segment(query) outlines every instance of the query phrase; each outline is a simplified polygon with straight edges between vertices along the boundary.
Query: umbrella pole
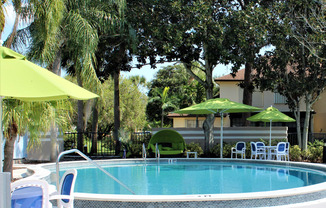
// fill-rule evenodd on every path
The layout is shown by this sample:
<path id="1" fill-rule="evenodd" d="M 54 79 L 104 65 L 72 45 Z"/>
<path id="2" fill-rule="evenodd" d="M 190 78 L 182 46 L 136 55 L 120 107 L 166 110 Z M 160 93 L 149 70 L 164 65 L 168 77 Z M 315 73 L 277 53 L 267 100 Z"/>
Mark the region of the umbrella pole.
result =
<path id="1" fill-rule="evenodd" d="M 220 142 L 221 146 L 220 151 L 220 158 L 223 158 L 223 112 L 220 113 L 221 117 L 221 122 L 220 137 Z M 213 125 L 214 127 L 214 124 Z"/>
<path id="2" fill-rule="evenodd" d="M 270 120 L 270 135 L 269 146 L 271 146 L 271 142 L 272 132 L 272 120 Z"/>
<path id="3" fill-rule="evenodd" d="M 0 96 L 0 173 L 3 172 L 3 138 L 2 123 L 2 102 L 3 98 L 4 97 Z"/>

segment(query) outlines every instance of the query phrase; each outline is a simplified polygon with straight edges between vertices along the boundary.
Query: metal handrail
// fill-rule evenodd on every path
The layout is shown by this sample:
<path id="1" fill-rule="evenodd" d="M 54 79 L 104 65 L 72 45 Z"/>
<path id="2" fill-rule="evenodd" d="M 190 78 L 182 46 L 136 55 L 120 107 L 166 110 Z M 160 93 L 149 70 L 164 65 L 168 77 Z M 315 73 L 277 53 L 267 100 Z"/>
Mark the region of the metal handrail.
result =
<path id="1" fill-rule="evenodd" d="M 142 148 L 142 157 L 145 161 L 147 157 L 146 151 L 145 144 L 146 143 L 143 143 Z"/>
<path id="2" fill-rule="evenodd" d="M 159 161 L 160 157 L 160 154 L 158 146 L 158 144 L 157 142 L 155 147 L 156 151 L 155 156 Z"/>
<path id="3" fill-rule="evenodd" d="M 56 161 L 56 176 L 57 176 L 56 180 L 57 190 L 59 187 L 59 164 L 60 158 L 64 155 L 72 153 L 76 153 L 78 154 L 85 159 L 90 163 L 94 165 L 103 172 L 111 178 L 118 183 L 123 187 L 133 194 L 135 195 L 135 192 L 134 192 L 124 184 L 99 165 L 84 154 L 80 151 L 76 149 L 72 149 L 60 153 Z"/>

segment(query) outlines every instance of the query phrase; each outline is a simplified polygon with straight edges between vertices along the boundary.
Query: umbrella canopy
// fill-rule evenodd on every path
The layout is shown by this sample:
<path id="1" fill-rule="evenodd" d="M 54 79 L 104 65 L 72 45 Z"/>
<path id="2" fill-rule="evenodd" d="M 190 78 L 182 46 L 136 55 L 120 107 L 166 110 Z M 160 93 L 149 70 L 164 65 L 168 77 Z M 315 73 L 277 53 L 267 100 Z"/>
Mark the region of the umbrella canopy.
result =
<path id="1" fill-rule="evenodd" d="M 261 111 L 262 109 L 244 104 L 231 101 L 229 99 L 223 98 L 217 98 L 215 99 L 211 99 L 201 103 L 176 111 L 173 113 L 184 114 L 211 114 L 220 113 L 221 115 L 221 124 L 220 141 L 221 147 L 220 152 L 220 156 L 222 159 L 223 155 L 223 113 L 239 113 L 244 112 Z"/>
<path id="2" fill-rule="evenodd" d="M 248 118 L 246 119 L 253 122 L 260 122 L 258 121 L 265 122 L 270 122 L 270 138 L 269 145 L 271 145 L 271 134 L 272 122 L 295 122 L 296 120 L 279 111 L 278 109 L 271 106 L 272 107 L 270 107 L 259 113 Z"/>
<path id="3" fill-rule="evenodd" d="M 59 76 L 27 60 L 26 57 L 7 48 L 0 46 L 0 165 L 0 172 L 2 172 L 2 98 L 12 98 L 24 101 L 44 101 L 59 100 L 71 98 L 81 100 L 85 100 L 95 98 L 99 96 L 78 86 Z"/>
<path id="4" fill-rule="evenodd" d="M 25 101 L 41 101 L 60 100 L 70 98 L 81 100 L 85 100 L 98 97 L 98 95 L 86 90 L 51 72 L 27 60 L 26 57 L 11 50 L 5 47 L 0 47 L 0 96 L 8 98 L 13 98 Z"/>

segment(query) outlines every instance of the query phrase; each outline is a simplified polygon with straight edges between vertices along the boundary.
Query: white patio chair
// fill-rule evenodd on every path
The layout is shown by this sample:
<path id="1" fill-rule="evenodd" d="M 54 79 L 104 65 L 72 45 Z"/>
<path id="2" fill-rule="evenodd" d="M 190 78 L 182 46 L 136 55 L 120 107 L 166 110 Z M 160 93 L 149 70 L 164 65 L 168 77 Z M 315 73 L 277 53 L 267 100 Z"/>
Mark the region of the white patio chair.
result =
<path id="1" fill-rule="evenodd" d="M 287 154 L 286 147 L 286 142 L 280 142 L 277 144 L 277 148 L 273 151 L 271 153 L 272 158 L 276 158 L 278 160 L 282 160 L 286 161 Z"/>
<path id="2" fill-rule="evenodd" d="M 48 184 L 47 182 L 43 180 L 31 179 L 23 179 L 12 183 L 11 186 L 11 208 L 50 208 L 53 206 L 52 205 L 49 201 L 49 191 Z"/>
<path id="3" fill-rule="evenodd" d="M 254 156 L 256 160 L 259 156 L 259 159 L 266 159 L 266 151 L 265 146 L 260 146 L 258 150 L 258 148 L 256 143 L 254 142 L 250 142 L 251 148 L 251 158 L 252 160 Z"/>
<path id="4" fill-rule="evenodd" d="M 49 195 L 49 185 L 46 181 L 37 179 L 23 179 L 12 183 L 11 188 L 11 198 L 12 208 L 52 208 L 52 203 L 51 205 L 50 200 L 57 200 L 58 208 L 67 207 L 73 208 L 73 204 L 74 198 L 73 193 L 77 172 L 76 170 L 69 170 L 64 173 L 60 183 L 59 191 Z"/>
<path id="5" fill-rule="evenodd" d="M 245 159 L 245 156 L 246 146 L 245 142 L 237 142 L 235 147 L 232 147 L 231 150 L 231 157 L 233 160 L 233 155 L 234 153 L 236 158 L 237 158 L 237 154 L 241 154 L 241 158 L 244 159 Z"/>
<path id="6" fill-rule="evenodd" d="M 290 143 L 288 142 L 286 142 L 286 160 L 289 161 L 289 157 L 290 147 Z"/>

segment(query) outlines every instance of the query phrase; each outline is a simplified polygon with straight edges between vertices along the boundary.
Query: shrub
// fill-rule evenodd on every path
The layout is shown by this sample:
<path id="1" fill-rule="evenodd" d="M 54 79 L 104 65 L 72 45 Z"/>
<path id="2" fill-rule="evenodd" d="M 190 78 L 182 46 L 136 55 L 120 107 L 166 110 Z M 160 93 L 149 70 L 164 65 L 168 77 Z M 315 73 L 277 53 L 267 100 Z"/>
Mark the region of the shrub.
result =
<path id="1" fill-rule="evenodd" d="M 322 162 L 323 154 L 323 143 L 324 145 L 323 141 L 319 140 L 315 140 L 314 143 L 309 142 L 308 147 L 308 149 L 310 153 L 310 158 L 309 158 L 311 162 Z"/>
<path id="2" fill-rule="evenodd" d="M 203 151 L 200 145 L 200 144 L 192 142 L 188 144 L 186 144 L 186 151 L 193 152 L 197 152 L 198 156 L 203 155 Z"/>
<path id="3" fill-rule="evenodd" d="M 231 156 L 231 148 L 234 147 L 235 147 L 235 143 L 230 143 L 232 144 L 227 143 L 223 143 L 223 158 L 230 158 Z M 220 144 L 217 144 L 211 148 L 210 155 L 212 157 L 218 157 L 219 159 L 220 155 Z"/>
<path id="4" fill-rule="evenodd" d="M 301 151 L 302 152 L 300 147 L 297 145 L 293 145 L 295 146 L 290 146 L 290 159 L 294 161 L 302 161 L 302 158 L 301 153 L 302 155 Z"/>

